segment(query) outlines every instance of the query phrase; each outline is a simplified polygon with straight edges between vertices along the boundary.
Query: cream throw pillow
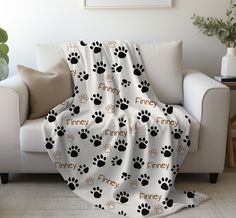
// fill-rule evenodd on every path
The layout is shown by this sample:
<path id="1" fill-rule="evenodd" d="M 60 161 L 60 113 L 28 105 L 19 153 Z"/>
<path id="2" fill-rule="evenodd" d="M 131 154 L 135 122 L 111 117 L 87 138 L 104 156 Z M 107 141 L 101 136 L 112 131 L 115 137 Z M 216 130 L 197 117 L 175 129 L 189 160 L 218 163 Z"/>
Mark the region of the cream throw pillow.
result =
<path id="1" fill-rule="evenodd" d="M 41 72 L 24 66 L 18 65 L 17 68 L 21 78 L 26 84 L 28 86 L 30 94 L 30 114 L 29 119 L 34 119 L 42 117 L 47 115 L 47 114 L 52 108 L 61 103 L 68 98 L 72 96 L 73 92 L 73 88 L 71 75 L 70 70 L 66 62 L 62 59 L 59 63 L 46 72 Z"/>

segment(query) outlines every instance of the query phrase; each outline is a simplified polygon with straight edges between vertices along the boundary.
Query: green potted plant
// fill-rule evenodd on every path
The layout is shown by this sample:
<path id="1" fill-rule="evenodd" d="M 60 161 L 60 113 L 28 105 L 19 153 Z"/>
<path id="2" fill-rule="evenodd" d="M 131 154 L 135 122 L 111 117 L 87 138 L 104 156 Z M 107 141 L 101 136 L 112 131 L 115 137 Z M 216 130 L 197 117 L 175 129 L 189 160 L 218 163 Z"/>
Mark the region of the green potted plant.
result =
<path id="1" fill-rule="evenodd" d="M 8 77 L 9 71 L 8 65 L 9 61 L 8 52 L 9 52 L 9 48 L 6 43 L 6 42 L 8 39 L 8 35 L 6 31 L 4 29 L 0 28 L 0 81 Z"/>
<path id="2" fill-rule="evenodd" d="M 222 76 L 232 76 L 236 77 L 236 48 L 235 50 L 236 44 L 236 5 L 233 0 L 231 0 L 229 8 L 226 11 L 226 19 L 224 20 L 219 18 L 211 17 L 205 17 L 194 14 L 191 18 L 193 22 L 193 26 L 194 25 L 198 27 L 200 32 L 208 36 L 216 36 L 220 41 L 223 44 L 227 47 L 227 54 L 222 58 L 221 73 Z"/>

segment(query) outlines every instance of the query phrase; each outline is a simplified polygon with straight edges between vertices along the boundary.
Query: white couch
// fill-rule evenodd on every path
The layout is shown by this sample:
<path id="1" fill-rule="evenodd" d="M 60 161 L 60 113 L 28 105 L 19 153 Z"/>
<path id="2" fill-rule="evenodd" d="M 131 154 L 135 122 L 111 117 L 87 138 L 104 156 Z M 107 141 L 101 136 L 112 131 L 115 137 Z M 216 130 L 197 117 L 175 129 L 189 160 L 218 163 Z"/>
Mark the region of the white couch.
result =
<path id="1" fill-rule="evenodd" d="M 200 72 L 193 70 L 182 70 L 182 45 L 180 41 L 152 44 L 141 44 L 140 48 L 146 70 L 152 85 L 159 99 L 167 104 L 178 104 L 185 112 L 194 124 L 190 134 L 191 142 L 190 150 L 185 160 L 181 169 L 181 173 L 209 173 L 210 177 L 210 182 L 216 182 L 218 174 L 222 172 L 224 168 L 225 153 L 226 147 L 227 124 L 229 109 L 229 89 L 225 86 L 219 83 Z M 9 173 L 57 173 L 56 168 L 51 161 L 44 145 L 41 129 L 41 125 L 44 118 L 32 120 L 27 119 L 29 111 L 29 92 L 27 86 L 22 82 L 18 76 L 14 76 L 0 82 L 0 170 L 2 183 L 7 183 Z M 59 46 L 47 45 L 39 45 L 37 49 L 37 65 L 38 69 L 43 71 L 49 68 L 60 60 L 63 55 L 63 53 Z M 183 149 L 180 144 L 177 148 L 181 155 L 181 149 Z"/>

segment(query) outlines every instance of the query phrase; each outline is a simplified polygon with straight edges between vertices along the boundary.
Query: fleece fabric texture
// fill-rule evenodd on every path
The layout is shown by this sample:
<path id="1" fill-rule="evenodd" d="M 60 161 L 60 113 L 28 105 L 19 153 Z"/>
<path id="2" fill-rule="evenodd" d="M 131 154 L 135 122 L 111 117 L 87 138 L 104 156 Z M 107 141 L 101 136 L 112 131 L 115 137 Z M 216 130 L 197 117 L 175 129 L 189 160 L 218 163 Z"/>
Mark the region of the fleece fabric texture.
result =
<path id="1" fill-rule="evenodd" d="M 74 92 L 73 96 L 49 112 L 43 124 L 43 131 L 45 139 L 45 145 L 52 160 L 72 191 L 81 198 L 101 209 L 105 209 L 114 213 L 129 217 L 162 217 L 175 212 L 185 207 L 194 207 L 207 198 L 204 194 L 192 191 L 177 191 L 174 187 L 175 178 L 191 144 L 189 134 L 191 120 L 181 111 L 173 105 L 166 105 L 158 100 L 151 87 L 143 65 L 138 45 L 127 42 L 116 41 L 107 43 L 94 42 L 86 44 L 82 40 L 78 43 L 63 45 L 65 56 L 72 74 L 74 83 Z M 184 150 L 177 149 L 181 146 Z"/>

